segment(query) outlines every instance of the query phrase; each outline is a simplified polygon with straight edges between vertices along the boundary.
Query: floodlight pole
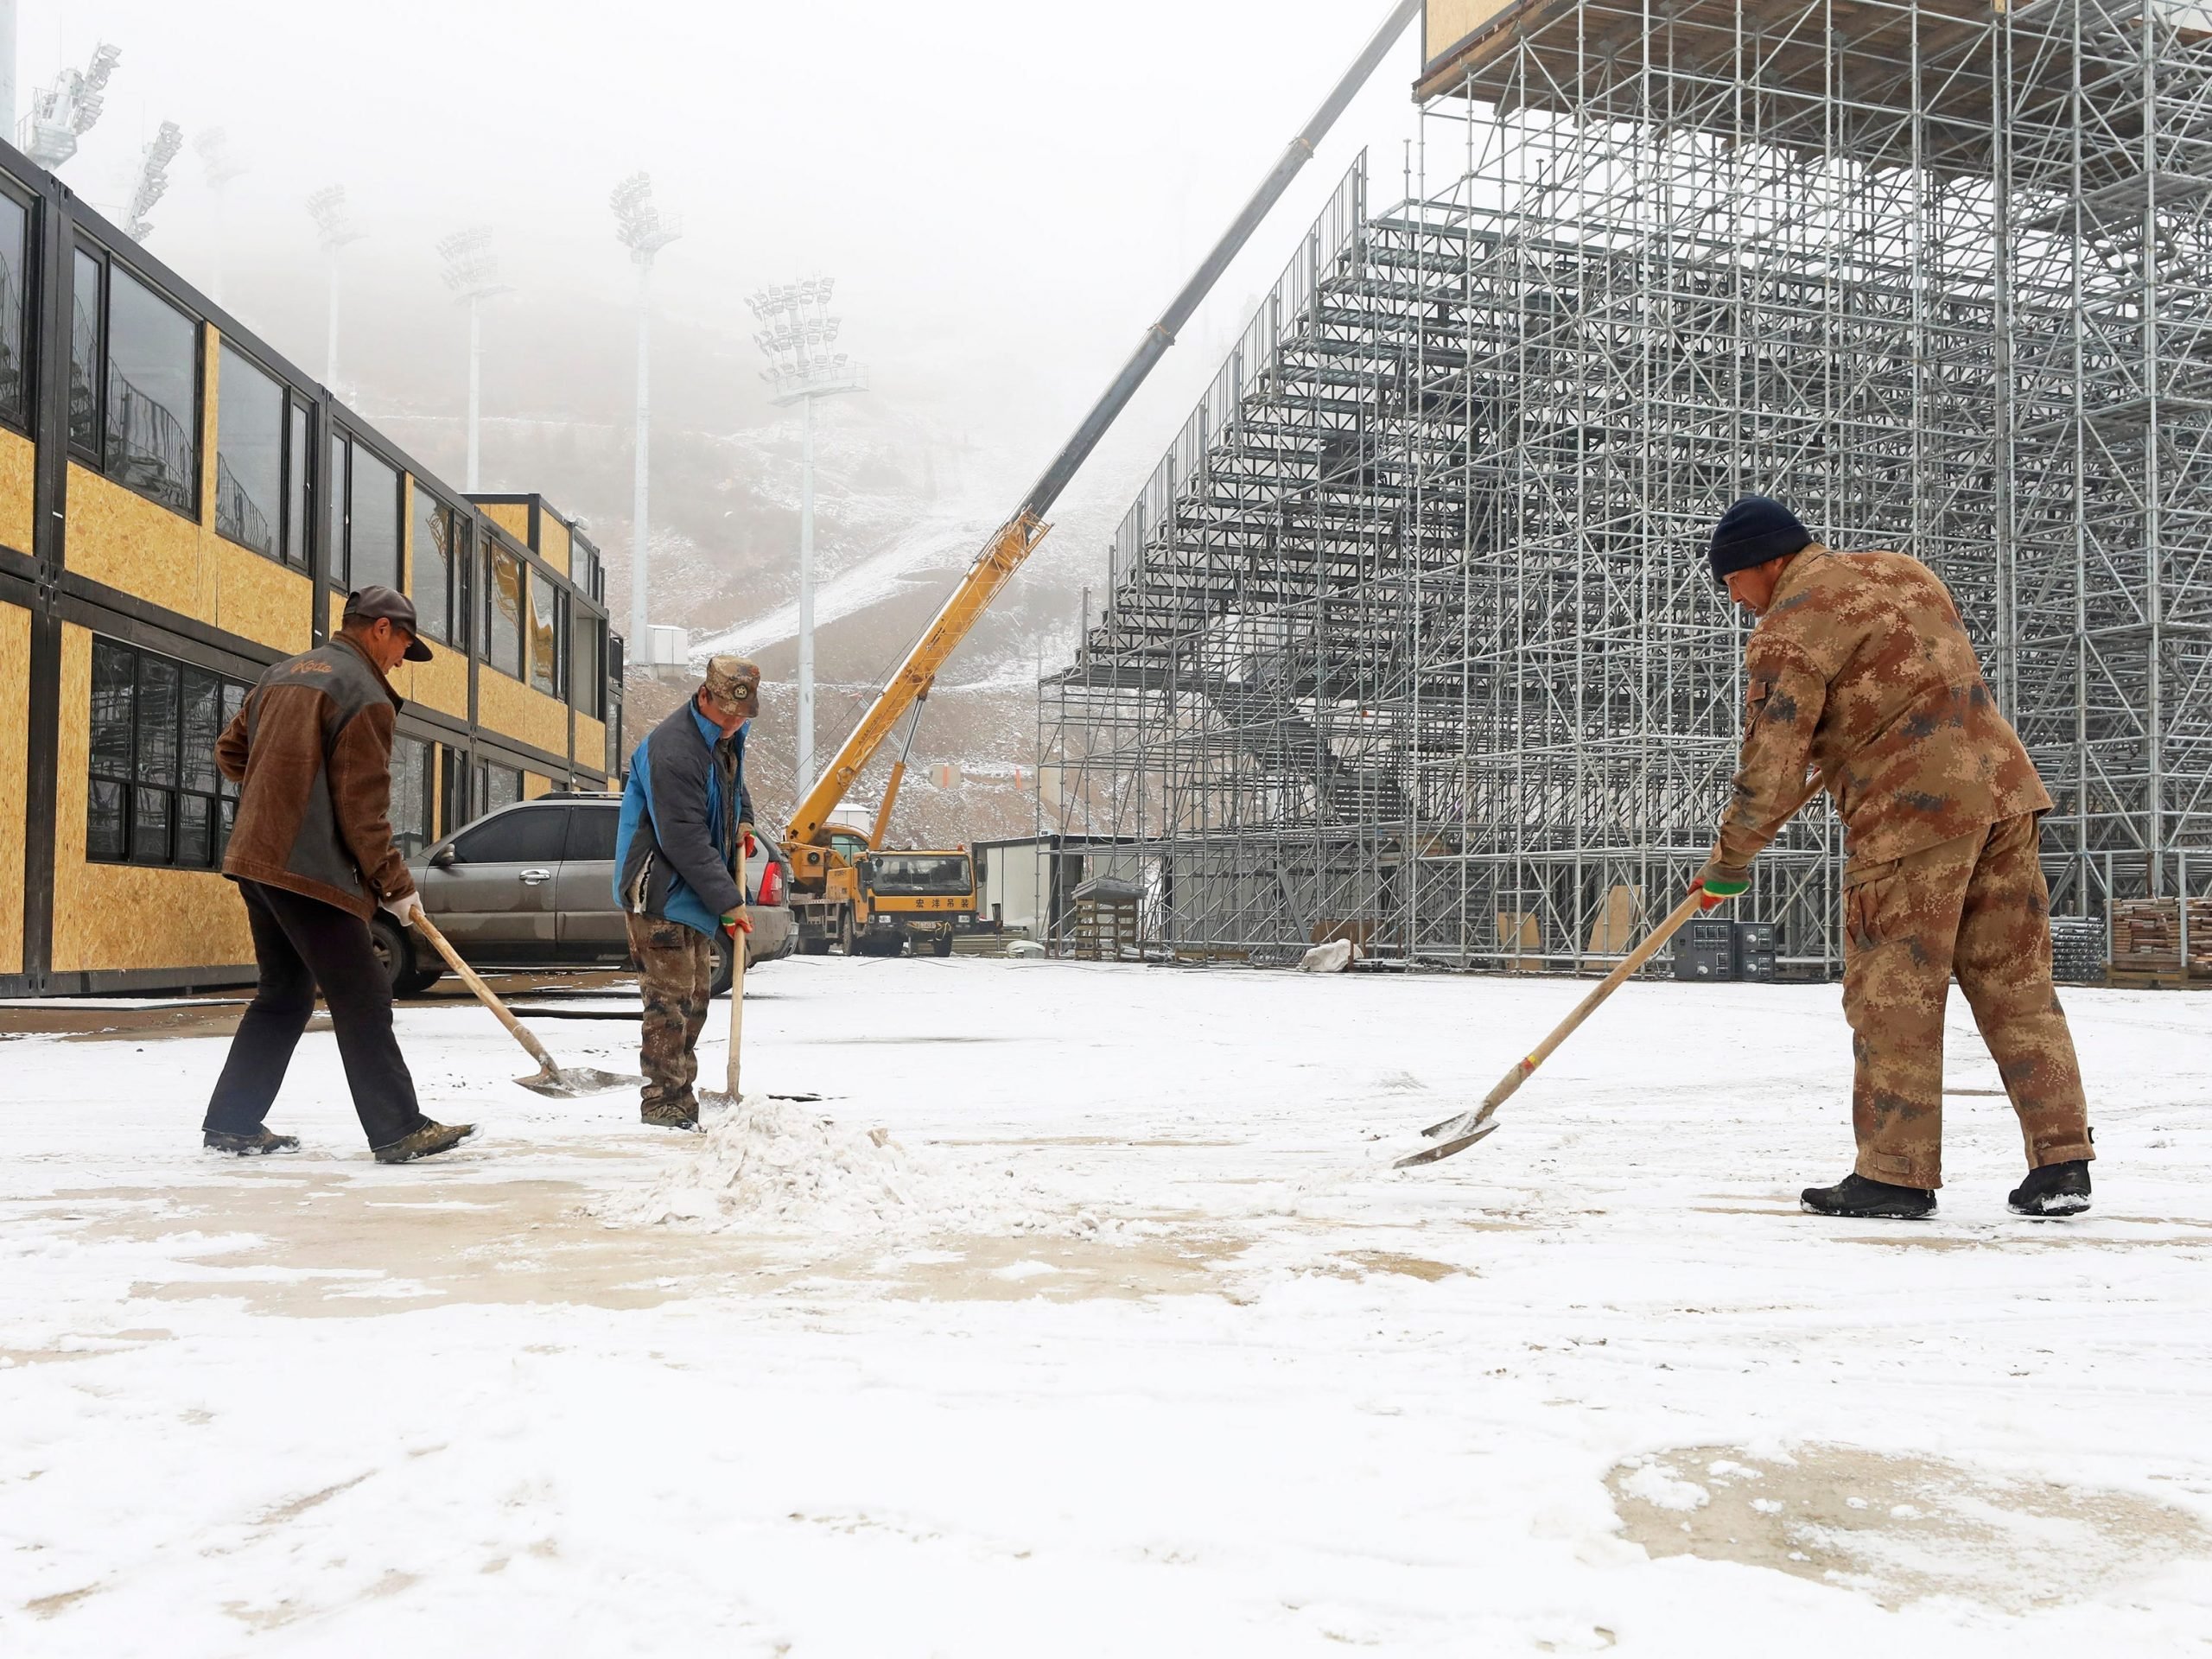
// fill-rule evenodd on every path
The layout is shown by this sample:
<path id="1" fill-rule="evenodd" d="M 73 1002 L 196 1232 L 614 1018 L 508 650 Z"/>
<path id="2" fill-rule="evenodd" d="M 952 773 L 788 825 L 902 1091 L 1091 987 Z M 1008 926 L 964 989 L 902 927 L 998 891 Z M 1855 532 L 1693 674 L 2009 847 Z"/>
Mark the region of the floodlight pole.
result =
<path id="1" fill-rule="evenodd" d="M 468 297 L 469 334 L 469 365 L 467 404 L 466 489 L 473 494 L 480 490 L 480 429 L 481 344 L 480 314 L 483 295 L 473 291 Z"/>
<path id="2" fill-rule="evenodd" d="M 340 245 L 334 240 L 326 242 L 327 280 L 327 328 L 325 385 L 334 397 L 338 391 Z"/>
<path id="3" fill-rule="evenodd" d="M 16 130 L 17 107 L 16 87 L 18 22 L 18 0 L 0 0 L 0 116 L 5 116 L 4 135 L 12 139 Z"/>
<path id="4" fill-rule="evenodd" d="M 646 251 L 636 256 L 639 272 L 637 363 L 633 491 L 633 546 L 632 563 L 631 628 L 643 645 L 648 606 L 650 346 L 652 253 Z"/>
<path id="5" fill-rule="evenodd" d="M 796 768 L 798 793 L 803 795 L 814 782 L 815 634 L 814 630 L 815 574 L 814 565 L 815 515 L 815 397 L 810 395 L 801 399 L 804 411 L 798 638 L 798 677 Z"/>

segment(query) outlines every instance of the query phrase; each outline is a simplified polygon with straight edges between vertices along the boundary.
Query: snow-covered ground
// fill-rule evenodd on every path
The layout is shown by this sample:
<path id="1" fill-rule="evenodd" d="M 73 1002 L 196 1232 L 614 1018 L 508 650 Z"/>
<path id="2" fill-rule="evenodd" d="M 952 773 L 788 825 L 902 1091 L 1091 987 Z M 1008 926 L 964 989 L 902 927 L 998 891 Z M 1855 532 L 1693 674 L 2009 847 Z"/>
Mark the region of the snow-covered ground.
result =
<path id="1" fill-rule="evenodd" d="M 485 1125 L 460 1154 L 415 1167 L 379 1167 L 359 1144 L 327 1033 L 310 1033 L 274 1122 L 306 1137 L 302 1156 L 240 1164 L 199 1153 L 195 1123 L 225 1047 L 218 1035 L 10 1039 L 0 1056 L 0 1653 L 40 1656 L 222 1654 L 980 1656 L 1630 1653 L 1762 1656 L 2204 1652 L 2212 1643 L 2212 998 L 2071 992 L 2104 1154 L 2094 1217 L 2040 1227 L 2005 1215 L 2019 1141 L 1962 1011 L 1954 1018 L 1949 1179 L 1936 1222 L 1857 1225 L 1797 1214 L 1796 1186 L 1846 1169 L 1847 1047 L 1834 988 L 1631 986 L 1517 1096 L 1492 1140 L 1433 1169 L 1390 1170 L 1421 1125 L 1477 1096 L 1583 988 L 1563 982 L 1329 977 L 1024 963 L 823 959 L 760 970 L 747 1012 L 751 1128 L 802 1130 L 765 1177 L 730 1130 L 702 1141 L 642 1128 L 626 1096 L 551 1103 L 507 1082 L 529 1067 L 489 1018 L 465 1006 L 401 1012 L 429 1111 Z M 633 1022 L 543 1021 L 556 1055 L 623 1070 Z"/>

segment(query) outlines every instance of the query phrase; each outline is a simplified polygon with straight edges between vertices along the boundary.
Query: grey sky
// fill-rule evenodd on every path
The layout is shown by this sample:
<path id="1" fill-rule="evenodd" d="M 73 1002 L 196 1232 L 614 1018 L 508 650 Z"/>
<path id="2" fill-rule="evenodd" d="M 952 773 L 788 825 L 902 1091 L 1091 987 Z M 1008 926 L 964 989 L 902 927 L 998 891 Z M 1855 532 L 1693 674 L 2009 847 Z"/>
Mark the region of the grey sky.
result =
<path id="1" fill-rule="evenodd" d="M 884 393 L 957 410 L 981 430 L 1035 442 L 1040 462 L 1385 10 L 1384 0 L 1129 0 L 1085 9 L 998 0 L 796 4 L 388 0 L 375 8 L 311 8 L 260 0 L 22 0 L 19 81 L 26 92 L 105 37 L 124 48 L 105 119 L 63 175 L 96 204 L 121 203 L 140 147 L 162 118 L 178 120 L 188 137 L 149 247 L 206 285 L 216 237 L 191 135 L 219 124 L 250 170 L 232 186 L 226 241 L 245 320 L 253 280 L 315 281 L 319 257 L 302 199 L 325 182 L 346 186 L 378 302 L 442 302 L 432 241 L 471 222 L 497 227 L 508 281 L 621 297 L 632 280 L 605 202 L 614 180 L 642 166 L 688 233 L 662 257 L 660 293 L 670 311 L 750 329 L 741 299 L 757 284 L 819 268 L 839 276 L 849 347 L 871 362 Z M 1413 41 L 1395 53 L 1236 271 L 1116 447 L 1164 445 L 1243 307 L 1263 287 L 1363 142 L 1395 186 L 1401 138 L 1413 130 Z M 320 367 L 320 340 L 276 339 L 309 369 Z"/>

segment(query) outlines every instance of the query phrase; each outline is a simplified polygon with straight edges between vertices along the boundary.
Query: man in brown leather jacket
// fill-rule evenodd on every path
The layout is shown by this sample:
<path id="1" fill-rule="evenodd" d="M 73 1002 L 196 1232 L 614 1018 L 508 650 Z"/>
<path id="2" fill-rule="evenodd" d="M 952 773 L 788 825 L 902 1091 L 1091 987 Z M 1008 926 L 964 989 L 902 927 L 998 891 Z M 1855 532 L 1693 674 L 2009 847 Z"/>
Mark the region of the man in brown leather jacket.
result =
<path id="1" fill-rule="evenodd" d="M 259 987 L 239 1026 L 202 1126 L 207 1147 L 241 1154 L 296 1150 L 297 1138 L 269 1132 L 264 1122 L 321 990 L 328 1007 L 356 1111 L 378 1160 L 397 1163 L 445 1151 L 474 1132 L 474 1125 L 439 1125 L 423 1116 L 393 1034 L 390 984 L 372 950 L 367 923 L 380 905 L 405 922 L 421 911 L 411 879 L 389 826 L 390 757 L 395 716 L 402 704 L 385 677 L 401 660 L 429 661 L 410 600 L 389 588 L 373 586 L 350 595 L 336 639 L 270 668 L 217 742 L 217 762 L 225 776 L 243 785 L 223 867 L 245 902 L 259 969 Z"/>
<path id="2" fill-rule="evenodd" d="M 1856 1171 L 1836 1186 L 1805 1190 L 1802 1205 L 1815 1213 L 1900 1217 L 1931 1214 L 1940 1184 L 1944 1007 L 1955 973 L 2021 1123 L 2031 1173 L 2009 1200 L 2016 1212 L 2048 1217 L 2088 1208 L 2090 1135 L 2076 1054 L 2052 982 L 2047 888 L 2038 860 L 2038 818 L 2052 804 L 2022 743 L 1995 705 L 1948 590 L 1927 568 L 1899 552 L 1840 553 L 1816 543 L 1785 506 L 1756 495 L 1737 502 L 1721 520 L 1708 550 L 1714 575 L 1759 620 L 1745 652 L 1749 690 L 1741 760 L 1715 847 L 1696 884 L 1713 904 L 1745 890 L 1751 861 L 1818 787 L 1830 791 L 1846 830 L 1844 1007 L 1853 1035 Z"/>

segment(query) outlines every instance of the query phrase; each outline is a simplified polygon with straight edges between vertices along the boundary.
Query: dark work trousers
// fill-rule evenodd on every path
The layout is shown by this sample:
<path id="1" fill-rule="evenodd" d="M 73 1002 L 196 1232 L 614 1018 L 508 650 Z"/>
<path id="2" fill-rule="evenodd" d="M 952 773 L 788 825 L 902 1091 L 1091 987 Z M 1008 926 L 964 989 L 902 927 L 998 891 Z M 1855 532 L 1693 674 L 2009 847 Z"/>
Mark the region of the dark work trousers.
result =
<path id="1" fill-rule="evenodd" d="M 313 1012 L 318 986 L 328 1007 L 353 1103 L 372 1148 L 400 1140 L 428 1121 L 419 1109 L 411 1077 L 393 1036 L 390 983 L 373 954 L 367 923 L 340 907 L 268 885 L 240 880 L 238 884 L 248 912 L 259 974 L 257 994 L 241 1020 L 205 1117 L 206 1131 L 250 1134 L 261 1127 L 282 1084 L 295 1048 Z"/>

